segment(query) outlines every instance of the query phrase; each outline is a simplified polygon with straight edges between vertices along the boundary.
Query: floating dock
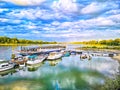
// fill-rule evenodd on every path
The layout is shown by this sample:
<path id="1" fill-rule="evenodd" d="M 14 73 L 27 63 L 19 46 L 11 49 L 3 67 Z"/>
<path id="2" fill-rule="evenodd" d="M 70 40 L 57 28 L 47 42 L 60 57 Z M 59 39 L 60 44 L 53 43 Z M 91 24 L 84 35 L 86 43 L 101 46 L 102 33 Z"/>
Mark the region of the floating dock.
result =
<path id="1" fill-rule="evenodd" d="M 27 46 L 21 47 L 21 50 L 19 51 L 20 55 L 24 55 L 22 56 L 26 55 L 37 54 L 45 54 L 43 53 L 48 54 L 49 54 L 49 53 L 54 51 L 58 52 L 65 49 L 66 47 L 67 46 L 57 45 L 50 45 L 48 46 Z"/>

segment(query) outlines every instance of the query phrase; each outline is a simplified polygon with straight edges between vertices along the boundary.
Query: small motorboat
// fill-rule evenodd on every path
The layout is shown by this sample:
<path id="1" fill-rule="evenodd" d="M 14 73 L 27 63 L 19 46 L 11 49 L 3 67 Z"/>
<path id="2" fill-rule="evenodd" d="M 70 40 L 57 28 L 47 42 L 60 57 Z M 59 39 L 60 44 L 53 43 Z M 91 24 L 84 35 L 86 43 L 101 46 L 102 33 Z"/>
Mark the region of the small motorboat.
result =
<path id="1" fill-rule="evenodd" d="M 23 64 L 27 62 L 27 58 L 24 56 L 18 56 L 14 58 L 13 57 L 12 62 L 13 62 L 20 65 L 21 64 Z"/>
<path id="2" fill-rule="evenodd" d="M 53 52 L 49 53 L 49 54 L 47 58 L 47 60 L 54 60 L 59 59 L 64 55 L 60 52 Z"/>
<path id="3" fill-rule="evenodd" d="M 70 52 L 64 52 L 66 53 L 62 56 L 65 57 L 69 57 L 70 56 Z"/>
<path id="4" fill-rule="evenodd" d="M 81 54 L 80 57 L 80 59 L 86 59 L 91 60 L 92 58 L 92 56 L 88 54 Z"/>
<path id="5" fill-rule="evenodd" d="M 13 63 L 5 62 L 6 63 L 1 63 L 0 66 L 0 72 L 5 71 L 11 69 L 13 69 L 15 65 Z"/>
<path id="6" fill-rule="evenodd" d="M 47 57 L 47 55 L 37 55 L 39 56 L 35 55 L 31 55 L 30 57 L 29 55 L 27 62 L 26 61 L 27 65 L 32 65 L 40 63 L 46 59 Z"/>
<path id="7" fill-rule="evenodd" d="M 71 55 L 76 55 L 76 52 L 75 51 L 71 51 Z"/>

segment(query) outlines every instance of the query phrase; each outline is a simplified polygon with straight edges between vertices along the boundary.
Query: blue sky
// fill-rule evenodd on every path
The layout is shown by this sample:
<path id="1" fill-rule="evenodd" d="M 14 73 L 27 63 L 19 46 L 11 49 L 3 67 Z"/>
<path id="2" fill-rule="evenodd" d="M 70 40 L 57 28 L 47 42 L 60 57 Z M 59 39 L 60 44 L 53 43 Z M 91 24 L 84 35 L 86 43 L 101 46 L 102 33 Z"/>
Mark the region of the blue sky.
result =
<path id="1" fill-rule="evenodd" d="M 92 40 L 111 39 L 120 38 L 120 0 L 0 0 L 0 36 L 4 36 L 22 38 L 35 40 L 54 41 L 73 41 Z"/>

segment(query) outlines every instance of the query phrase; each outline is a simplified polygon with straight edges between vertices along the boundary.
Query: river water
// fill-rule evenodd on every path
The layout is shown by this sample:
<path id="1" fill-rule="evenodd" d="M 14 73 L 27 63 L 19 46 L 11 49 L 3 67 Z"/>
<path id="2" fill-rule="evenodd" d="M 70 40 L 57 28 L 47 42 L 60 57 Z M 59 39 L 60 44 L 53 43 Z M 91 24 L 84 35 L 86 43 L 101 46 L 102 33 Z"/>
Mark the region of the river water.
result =
<path id="1" fill-rule="evenodd" d="M 118 62 L 109 57 L 96 56 L 91 59 L 92 60 L 86 60 L 88 59 L 82 60 L 80 59 L 80 55 L 72 55 L 68 57 L 63 57 L 60 59 L 52 61 L 47 61 L 47 60 L 42 63 L 39 64 L 31 67 L 27 66 L 22 68 L 14 69 L 4 72 L 0 72 L 0 90 L 98 90 L 95 88 L 99 88 L 105 82 L 106 78 L 114 78 L 118 71 L 119 73 L 120 66 Z M 12 48 L 10 47 L 0 47 L 0 58 L 3 59 L 9 60 Z"/>

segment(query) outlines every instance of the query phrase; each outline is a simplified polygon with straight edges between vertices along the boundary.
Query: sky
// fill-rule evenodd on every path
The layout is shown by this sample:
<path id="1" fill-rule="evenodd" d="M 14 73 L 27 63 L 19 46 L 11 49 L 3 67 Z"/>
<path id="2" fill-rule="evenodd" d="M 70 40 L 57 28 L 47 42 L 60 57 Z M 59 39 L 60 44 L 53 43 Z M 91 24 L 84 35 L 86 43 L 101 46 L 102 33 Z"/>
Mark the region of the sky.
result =
<path id="1" fill-rule="evenodd" d="M 54 41 L 64 42 L 73 41 L 79 41 L 94 40 L 111 39 L 120 38 L 120 0 L 0 0 L 0 36 L 4 36 L 21 38 L 33 40 Z"/>

